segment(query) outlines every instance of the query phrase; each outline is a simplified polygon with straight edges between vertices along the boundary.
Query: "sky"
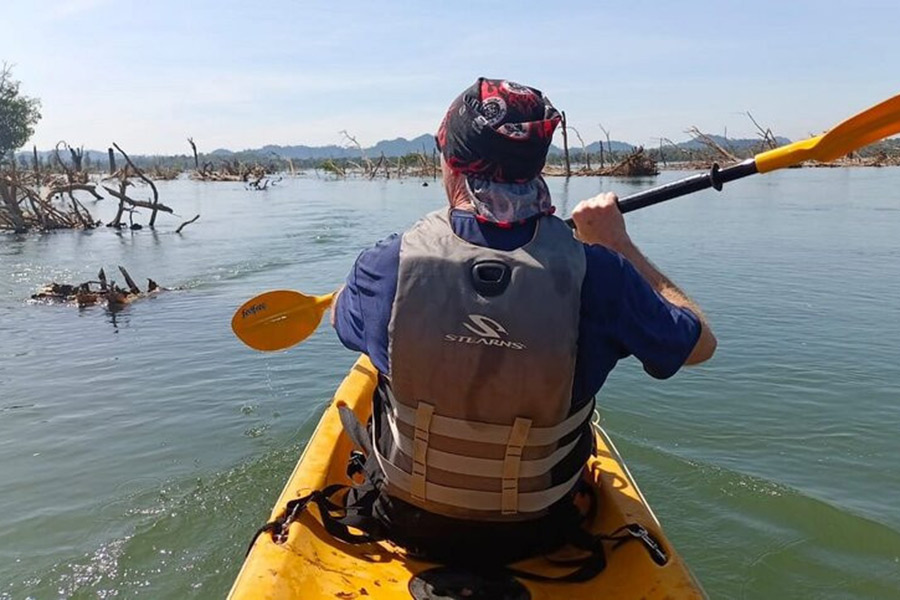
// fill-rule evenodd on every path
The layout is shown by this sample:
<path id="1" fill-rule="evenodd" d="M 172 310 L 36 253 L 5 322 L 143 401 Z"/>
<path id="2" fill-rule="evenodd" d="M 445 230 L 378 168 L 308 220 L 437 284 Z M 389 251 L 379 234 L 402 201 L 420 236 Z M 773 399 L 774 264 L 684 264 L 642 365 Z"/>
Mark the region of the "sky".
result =
<path id="1" fill-rule="evenodd" d="M 433 133 L 451 100 L 480 76 L 508 79 L 542 89 L 588 143 L 602 137 L 601 123 L 614 139 L 655 147 L 661 138 L 683 141 L 690 126 L 731 137 L 752 137 L 756 132 L 745 111 L 778 134 L 795 140 L 815 135 L 863 109 L 900 92 L 900 1 L 776 0 L 696 2 L 690 1 L 491 1 L 468 2 L 343 0 L 329 2 L 197 0 L 3 0 L 0 10 L 0 60 L 12 64 L 23 93 L 41 99 L 43 116 L 30 143 L 46 150 L 61 141 L 102 151 L 114 141 L 135 154 L 190 152 L 185 138 L 193 137 L 201 150 L 257 148 L 266 144 L 341 145 L 346 129 L 366 147 L 384 139 Z"/>

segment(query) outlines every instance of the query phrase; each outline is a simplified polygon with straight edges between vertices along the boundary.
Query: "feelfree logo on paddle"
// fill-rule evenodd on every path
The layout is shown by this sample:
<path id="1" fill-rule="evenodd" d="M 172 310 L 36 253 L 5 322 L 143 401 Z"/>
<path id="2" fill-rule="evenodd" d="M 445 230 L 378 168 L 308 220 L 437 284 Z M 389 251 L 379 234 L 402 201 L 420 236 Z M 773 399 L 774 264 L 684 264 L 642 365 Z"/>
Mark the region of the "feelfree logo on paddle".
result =
<path id="1" fill-rule="evenodd" d="M 243 310 L 241 314 L 242 318 L 246 318 L 264 310 L 267 308 L 265 303 L 258 303 L 260 304 L 255 304 Z"/>
<path id="2" fill-rule="evenodd" d="M 468 318 L 469 322 L 464 322 L 463 326 L 476 336 L 452 334 L 445 334 L 444 340 L 449 342 L 486 345 L 516 350 L 523 350 L 527 348 L 524 343 L 502 339 L 509 336 L 505 327 L 497 321 L 484 315 L 470 314 Z"/>

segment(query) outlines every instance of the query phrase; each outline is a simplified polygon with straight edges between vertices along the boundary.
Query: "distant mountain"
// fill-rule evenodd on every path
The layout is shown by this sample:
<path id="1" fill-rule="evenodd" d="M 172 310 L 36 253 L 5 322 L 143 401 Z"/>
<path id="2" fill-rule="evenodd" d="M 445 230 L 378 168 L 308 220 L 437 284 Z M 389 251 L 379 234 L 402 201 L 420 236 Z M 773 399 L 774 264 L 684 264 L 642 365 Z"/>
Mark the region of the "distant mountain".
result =
<path id="1" fill-rule="evenodd" d="M 428 134 L 423 134 L 411 140 L 407 140 L 404 138 L 397 138 L 393 140 L 384 140 L 379 142 L 374 146 L 367 150 L 367 154 L 370 158 L 379 156 L 383 153 L 387 157 L 391 157 L 404 156 L 408 154 L 424 152 L 428 156 L 436 149 L 435 136 Z"/>
<path id="2" fill-rule="evenodd" d="M 208 153 L 201 153 L 201 157 L 245 160 L 276 158 L 304 160 L 337 159 L 360 159 L 361 152 L 355 148 L 331 144 L 323 146 L 291 145 L 267 145 L 257 149 L 249 149 L 238 151 L 220 148 Z M 382 140 L 364 150 L 369 159 L 375 160 L 382 155 L 393 158 L 410 154 L 423 152 L 429 156 L 436 148 L 434 137 L 429 134 L 423 134 L 410 140 L 401 137 L 390 140 Z M 761 141 L 757 138 L 732 139 L 717 135 L 708 136 L 727 149 L 731 148 L 738 152 L 749 149 L 759 148 Z M 629 152 L 636 146 L 626 142 L 612 140 L 609 145 L 615 153 Z M 84 154 L 92 162 L 107 161 L 107 153 L 95 150 L 85 150 Z M 695 139 L 676 144 L 679 148 L 691 151 L 706 148 L 703 144 Z M 607 142 L 593 141 L 584 148 L 591 154 L 599 154 L 602 142 L 604 152 L 609 149 Z M 569 141 L 570 154 L 576 156 L 583 151 L 579 142 L 570 136 Z M 32 152 L 20 151 L 17 155 L 20 160 L 30 163 Z M 552 144 L 548 153 L 554 156 L 563 155 L 563 149 Z M 38 151 L 39 155 L 44 161 L 53 156 L 53 151 Z M 133 159 L 153 160 L 152 155 L 132 154 Z M 775 138 L 779 145 L 790 143 L 789 139 L 782 137 Z M 68 151 L 60 151 L 61 157 L 68 163 L 70 159 Z M 186 152 L 171 156 L 188 158 Z"/>
<path id="3" fill-rule="evenodd" d="M 320 146 L 316 147 L 301 145 L 282 146 L 278 145 L 266 145 L 259 149 L 244 151 L 254 153 L 260 155 L 276 155 L 283 158 L 298 159 L 337 158 L 344 158 L 359 157 L 359 152 L 355 150 L 351 150 L 335 145 Z"/>
<path id="4" fill-rule="evenodd" d="M 250 152 L 261 155 L 269 155 L 274 154 L 284 158 L 298 159 L 355 158 L 361 158 L 361 153 L 357 148 L 332 145 L 322 146 L 290 145 L 292 146 L 267 145 L 257 150 L 247 150 Z M 387 157 L 398 157 L 413 153 L 425 152 L 429 156 L 436 147 L 433 135 L 423 134 L 411 140 L 403 138 L 396 138 L 392 140 L 382 140 L 373 146 L 364 149 L 366 156 L 372 159 L 379 157 L 383 154 Z"/>
<path id="5" fill-rule="evenodd" d="M 89 159 L 90 161 L 107 160 L 108 155 L 106 151 L 90 150 L 83 150 L 83 159 Z M 54 157 L 56 151 L 50 150 L 40 151 L 39 149 L 38 154 L 39 158 L 46 161 Z M 71 162 L 70 153 L 67 149 L 61 148 L 59 153 L 61 158 L 68 163 Z M 30 161 L 34 153 L 30 150 L 17 152 L 16 156 L 19 157 L 21 156 Z"/>
<path id="6" fill-rule="evenodd" d="M 592 154 L 599 154 L 601 151 L 601 143 L 603 152 L 611 150 L 616 153 L 621 152 L 629 152 L 636 147 L 633 145 L 622 141 L 611 140 L 608 145 L 607 142 L 596 141 L 585 145 L 584 150 Z M 570 154 L 582 152 L 582 148 L 577 138 L 569 137 L 569 148 Z M 552 155 L 559 155 L 563 154 L 563 149 L 552 144 L 548 153 Z"/>
<path id="7" fill-rule="evenodd" d="M 743 150 L 757 148 L 761 145 L 762 141 L 760 138 L 726 138 L 722 136 L 711 134 L 707 134 L 707 136 L 725 149 Z M 705 149 L 706 145 L 696 139 L 694 139 L 677 144 L 678 147 L 687 150 L 696 150 Z M 778 146 L 792 142 L 787 138 L 775 136 Z"/>

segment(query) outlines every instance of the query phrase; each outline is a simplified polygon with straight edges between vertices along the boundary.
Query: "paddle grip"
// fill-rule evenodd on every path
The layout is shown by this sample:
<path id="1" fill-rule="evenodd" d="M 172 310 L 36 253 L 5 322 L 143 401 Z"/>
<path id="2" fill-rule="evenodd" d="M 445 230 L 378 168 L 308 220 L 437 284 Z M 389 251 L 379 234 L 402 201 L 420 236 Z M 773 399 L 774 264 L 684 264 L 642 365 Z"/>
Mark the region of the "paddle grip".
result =
<path id="1" fill-rule="evenodd" d="M 720 191 L 724 184 L 757 173 L 755 161 L 751 158 L 729 167 L 722 169 L 715 163 L 707 173 L 694 175 L 628 196 L 618 201 L 618 207 L 623 214 L 675 198 L 710 188 Z M 569 226 L 574 228 L 574 221 L 570 218 L 565 220 Z"/>

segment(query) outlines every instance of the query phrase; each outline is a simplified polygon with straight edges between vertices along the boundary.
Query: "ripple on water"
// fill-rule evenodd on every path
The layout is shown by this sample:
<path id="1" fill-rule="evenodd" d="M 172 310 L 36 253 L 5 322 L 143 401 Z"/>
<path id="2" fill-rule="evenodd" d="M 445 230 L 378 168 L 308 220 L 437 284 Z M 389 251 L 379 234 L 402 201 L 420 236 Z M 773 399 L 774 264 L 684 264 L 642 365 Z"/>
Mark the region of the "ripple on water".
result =
<path id="1" fill-rule="evenodd" d="M 228 590 L 254 531 L 262 524 L 315 425 L 319 412 L 302 427 L 289 441 L 233 468 L 207 476 L 161 482 L 150 479 L 135 479 L 123 485 L 121 498 L 98 508 L 97 519 L 124 518 L 128 531 L 73 560 L 66 560 L 0 588 L 0 593 L 16 597 L 27 595 L 35 597 L 107 597 L 114 595 L 129 597 L 140 594 L 163 598 L 194 597 L 200 587 L 208 597 L 223 597 Z"/>
<path id="2" fill-rule="evenodd" d="M 785 586 L 784 573 L 790 573 L 790 597 L 805 598 L 890 597 L 900 584 L 900 530 L 782 483 L 763 479 L 653 446 L 641 441 L 616 435 L 616 440 L 634 473 L 639 474 L 641 486 L 649 501 L 655 508 L 668 534 L 681 551 L 712 597 L 732 598 L 747 597 L 770 598 L 783 597 Z M 668 499 L 661 509 L 658 498 Z"/>

